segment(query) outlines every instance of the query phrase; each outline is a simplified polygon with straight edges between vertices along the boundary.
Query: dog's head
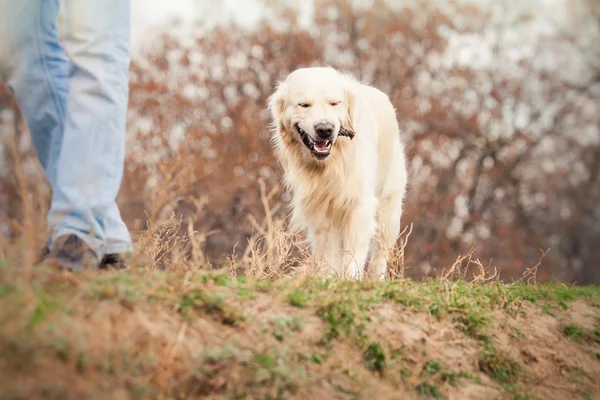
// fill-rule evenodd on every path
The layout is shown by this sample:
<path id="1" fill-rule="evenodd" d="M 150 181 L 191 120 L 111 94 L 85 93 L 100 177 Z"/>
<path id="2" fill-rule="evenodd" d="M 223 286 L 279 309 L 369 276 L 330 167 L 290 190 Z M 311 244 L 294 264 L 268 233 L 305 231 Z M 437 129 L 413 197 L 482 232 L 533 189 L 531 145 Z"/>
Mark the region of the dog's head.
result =
<path id="1" fill-rule="evenodd" d="M 339 136 L 354 136 L 355 95 L 349 80 L 332 68 L 326 67 L 315 68 L 302 68 L 294 71 L 281 83 L 277 87 L 275 91 L 269 98 L 268 107 L 271 113 L 276 130 L 284 144 L 302 144 L 315 160 L 324 160 L 328 158 Z"/>

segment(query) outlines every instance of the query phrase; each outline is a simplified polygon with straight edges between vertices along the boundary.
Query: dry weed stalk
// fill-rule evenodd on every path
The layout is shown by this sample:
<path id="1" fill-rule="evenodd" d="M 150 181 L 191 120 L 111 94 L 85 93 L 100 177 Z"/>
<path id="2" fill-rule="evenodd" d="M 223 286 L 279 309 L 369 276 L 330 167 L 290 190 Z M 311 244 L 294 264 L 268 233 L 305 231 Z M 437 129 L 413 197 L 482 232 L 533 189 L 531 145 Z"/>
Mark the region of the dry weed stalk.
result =
<path id="1" fill-rule="evenodd" d="M 473 247 L 465 254 L 459 256 L 448 270 L 443 269 L 438 279 L 443 282 L 447 282 L 455 278 L 462 280 L 467 280 L 467 275 L 469 271 L 469 267 L 473 264 L 477 270 L 473 275 L 469 282 L 476 285 L 483 284 L 495 280 L 499 274 L 496 266 L 492 266 L 492 259 L 486 267 L 479 259 L 474 259 L 473 256 L 475 248 Z"/>
<path id="2" fill-rule="evenodd" d="M 467 267 L 470 263 L 470 261 L 474 252 L 475 248 L 471 248 L 468 253 L 464 254 L 458 256 L 455 261 L 452 265 L 447 271 L 444 268 L 441 272 L 439 278 L 442 281 L 447 281 L 451 279 L 449 278 L 453 276 L 457 276 L 460 278 L 464 278 L 461 275 L 462 266 L 465 261 L 467 261 Z"/>
<path id="3" fill-rule="evenodd" d="M 146 231 L 143 232 L 138 239 L 133 256 L 133 260 L 138 264 L 142 263 L 146 264 L 151 268 L 157 269 L 166 267 L 165 262 L 167 258 L 171 267 L 185 265 L 185 258 L 182 254 L 181 248 L 188 240 L 187 235 L 181 236 L 178 234 L 180 230 L 182 217 L 177 218 L 174 211 L 169 218 L 161 224 L 157 224 L 148 218 Z"/>
<path id="4" fill-rule="evenodd" d="M 536 264 L 532 267 L 526 268 L 521 279 L 521 280 L 525 279 L 527 284 L 537 285 L 537 276 L 538 268 L 541 266 L 542 262 L 551 249 L 549 248 L 544 251 L 540 249 L 541 256 Z"/>
<path id="5" fill-rule="evenodd" d="M 209 265 L 203 248 L 208 236 L 214 232 L 199 232 L 194 229 L 195 222 L 199 220 L 208 202 L 208 197 L 192 198 L 193 214 L 186 217 L 187 226 L 182 226 L 183 214 L 177 217 L 175 211 L 179 202 L 185 200 L 189 205 L 190 201 L 189 193 L 195 181 L 193 165 L 182 158 L 177 158 L 169 162 L 159 163 L 151 175 L 158 190 L 150 190 L 149 213 L 145 211 L 147 222 L 145 231 L 141 232 L 137 241 L 133 258 L 138 264 L 148 263 L 149 267 L 154 268 L 183 269 L 200 269 Z"/>
<path id="6" fill-rule="evenodd" d="M 249 244 L 241 261 L 247 276 L 251 278 L 265 279 L 274 279 L 278 277 L 284 277 L 289 270 L 291 255 L 294 248 L 294 242 L 290 235 L 285 231 L 281 220 L 274 220 L 272 230 L 268 235 L 262 235 L 258 238 L 254 236 L 250 239 Z"/>
<path id="7" fill-rule="evenodd" d="M 19 130 L 20 118 L 20 114 L 16 112 L 13 135 L 10 137 L 13 139 L 8 141 L 8 146 L 12 161 L 12 167 L 14 172 L 19 194 L 23 207 L 23 222 L 18 226 L 23 238 L 22 244 L 23 248 L 22 255 L 22 264 L 26 274 L 25 281 L 29 282 L 31 277 L 33 265 L 35 261 L 34 219 L 33 214 L 33 207 L 27 183 L 26 175 L 23 166 L 17 143 L 17 138 Z"/>
<path id="8" fill-rule="evenodd" d="M 157 221 L 167 219 L 174 209 L 176 204 L 183 199 L 192 187 L 195 181 L 194 173 L 192 164 L 180 158 L 176 158 L 172 163 L 161 163 L 157 164 L 156 169 L 152 174 L 152 178 L 158 187 L 150 190 L 150 205 L 151 213 L 149 217 L 151 221 Z M 158 189 L 159 183 L 161 188 Z"/>
<path id="9" fill-rule="evenodd" d="M 208 199 L 204 196 L 199 199 L 193 199 L 194 207 L 194 216 L 188 216 L 187 237 L 189 239 L 187 242 L 186 251 L 189 255 L 194 267 L 197 269 L 204 267 L 210 268 L 210 264 L 204 252 L 203 247 L 208 237 L 216 231 L 200 232 L 194 230 L 194 222 L 200 220 L 204 209 L 208 203 Z"/>
<path id="10" fill-rule="evenodd" d="M 412 223 L 404 228 L 399 235 L 399 244 L 393 247 L 388 265 L 388 272 L 391 278 L 399 279 L 403 279 L 405 276 L 405 269 L 406 271 L 405 260 L 406 249 L 408 241 L 413 229 L 413 225 Z"/>
<path id="11" fill-rule="evenodd" d="M 471 263 L 476 266 L 477 272 L 473 274 L 473 278 L 471 279 L 471 283 L 476 285 L 480 285 L 495 280 L 498 276 L 498 271 L 496 266 L 492 266 L 492 261 L 491 258 L 487 266 L 484 266 L 480 260 L 476 259 L 477 260 L 471 260 Z"/>
<path id="12" fill-rule="evenodd" d="M 272 279 L 299 274 L 306 274 L 307 269 L 292 267 L 306 257 L 306 252 L 302 247 L 300 237 L 286 230 L 284 220 L 273 217 L 280 208 L 280 203 L 271 206 L 271 201 L 279 190 L 277 186 L 268 191 L 263 179 L 259 179 L 260 198 L 264 213 L 263 221 L 259 223 L 253 215 L 247 216 L 256 233 L 249 238 L 247 246 L 239 261 L 233 254 L 230 258 L 230 268 L 236 275 L 239 270 L 243 270 L 246 276 L 255 279 Z M 293 252 L 300 250 L 301 257 L 293 257 Z"/>
<path id="13" fill-rule="evenodd" d="M 274 195 L 278 192 L 278 188 L 274 187 L 268 194 L 264 180 L 259 179 L 260 196 L 261 202 L 265 216 L 262 224 L 258 224 L 256 219 L 251 215 L 247 216 L 253 226 L 260 234 L 262 239 L 266 242 L 265 245 L 268 259 L 272 259 L 275 250 L 274 243 L 276 230 L 273 215 L 278 209 L 280 205 L 278 204 L 273 207 L 270 206 L 270 201 Z M 244 255 L 244 257 L 248 255 L 247 251 L 252 251 L 253 246 L 248 246 Z"/>

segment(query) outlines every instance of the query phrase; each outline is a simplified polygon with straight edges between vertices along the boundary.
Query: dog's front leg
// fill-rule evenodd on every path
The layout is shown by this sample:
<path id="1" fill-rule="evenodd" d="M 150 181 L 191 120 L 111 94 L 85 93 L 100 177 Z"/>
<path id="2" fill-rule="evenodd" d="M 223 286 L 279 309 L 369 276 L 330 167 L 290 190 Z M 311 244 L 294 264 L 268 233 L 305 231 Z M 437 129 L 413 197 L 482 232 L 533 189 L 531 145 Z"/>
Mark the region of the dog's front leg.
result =
<path id="1" fill-rule="evenodd" d="M 398 238 L 400 231 L 400 225 L 402 214 L 402 206 L 403 195 L 400 191 L 381 200 L 377 218 L 378 222 L 378 228 L 371 245 L 371 254 L 369 270 L 369 276 L 374 279 L 383 280 L 387 277 L 387 262 L 393 248 Z"/>
<path id="2" fill-rule="evenodd" d="M 342 234 L 342 267 L 344 271 L 344 277 L 352 279 L 363 279 L 366 260 L 368 255 L 370 243 L 376 232 L 376 214 L 377 200 L 374 198 L 364 198 L 361 200 L 356 208 L 351 215 L 350 223 L 346 230 Z"/>
<path id="3" fill-rule="evenodd" d="M 331 230 L 320 230 L 311 235 L 311 253 L 316 264 L 315 268 L 319 276 L 332 277 L 338 275 L 341 277 L 340 272 L 341 259 L 340 255 L 340 237 L 338 232 Z"/>

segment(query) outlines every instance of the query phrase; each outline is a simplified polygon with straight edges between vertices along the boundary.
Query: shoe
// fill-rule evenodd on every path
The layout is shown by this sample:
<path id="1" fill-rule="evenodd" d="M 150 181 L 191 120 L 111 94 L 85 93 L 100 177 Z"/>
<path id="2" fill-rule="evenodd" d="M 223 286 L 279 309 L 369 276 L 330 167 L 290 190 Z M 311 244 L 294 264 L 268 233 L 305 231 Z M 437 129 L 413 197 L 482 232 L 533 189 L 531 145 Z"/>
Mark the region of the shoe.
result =
<path id="1" fill-rule="evenodd" d="M 97 268 L 102 269 L 124 269 L 131 258 L 131 254 L 127 253 L 111 253 L 109 254 L 105 254 L 100 261 Z M 50 253 L 50 249 L 49 245 L 45 245 L 40 252 L 37 264 L 41 264 Z"/>
<path id="2" fill-rule="evenodd" d="M 101 261 L 99 265 L 99 269 L 125 269 L 127 264 L 132 256 L 128 253 L 110 253 L 103 256 Z"/>
<path id="3" fill-rule="evenodd" d="M 82 269 L 97 269 L 99 264 L 99 259 L 95 252 L 81 239 L 77 235 L 70 234 L 61 236 L 55 240 L 53 249 L 49 251 L 45 250 L 46 254 L 41 264 L 42 266 L 53 267 L 57 267 L 60 269 L 65 269 L 71 271 Z"/>

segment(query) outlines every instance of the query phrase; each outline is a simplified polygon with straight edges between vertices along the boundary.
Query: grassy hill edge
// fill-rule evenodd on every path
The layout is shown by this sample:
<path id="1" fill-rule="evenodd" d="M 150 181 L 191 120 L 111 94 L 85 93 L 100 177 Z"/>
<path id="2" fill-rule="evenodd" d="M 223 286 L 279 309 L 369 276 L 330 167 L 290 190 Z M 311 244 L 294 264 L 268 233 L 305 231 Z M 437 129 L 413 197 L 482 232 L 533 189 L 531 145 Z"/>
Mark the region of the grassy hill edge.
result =
<path id="1" fill-rule="evenodd" d="M 37 268 L 27 273 L 11 265 L 0 266 L 0 394 L 2 399 L 66 398 L 163 399 L 206 398 L 274 399 L 303 398 L 319 399 L 482 398 L 535 399 L 600 397 L 600 290 L 599 286 L 505 284 L 498 281 L 476 284 L 461 280 L 438 279 L 419 282 L 405 279 L 379 283 L 315 279 L 247 280 L 226 274 L 199 272 L 173 272 L 139 269 L 71 274 Z"/>

